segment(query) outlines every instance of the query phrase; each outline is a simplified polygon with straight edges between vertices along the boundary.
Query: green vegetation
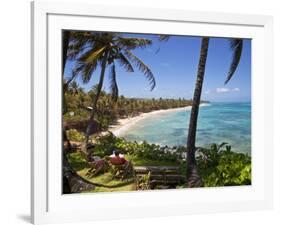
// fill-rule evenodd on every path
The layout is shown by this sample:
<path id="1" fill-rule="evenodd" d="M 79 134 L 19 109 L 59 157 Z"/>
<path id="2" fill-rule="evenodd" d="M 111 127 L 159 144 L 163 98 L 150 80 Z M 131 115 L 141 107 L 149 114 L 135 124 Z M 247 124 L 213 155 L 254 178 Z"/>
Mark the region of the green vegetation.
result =
<path id="1" fill-rule="evenodd" d="M 91 132 L 92 125 L 97 118 L 97 105 L 100 99 L 106 73 L 106 69 L 110 68 L 108 75 L 110 82 L 110 87 L 111 99 L 115 102 L 117 101 L 119 94 L 117 79 L 117 75 L 116 64 L 118 64 L 127 72 L 134 72 L 136 68 L 146 77 L 150 85 L 152 91 L 156 85 L 156 82 L 153 74 L 149 67 L 139 58 L 135 54 L 133 50 L 144 48 L 152 44 L 152 40 L 144 38 L 130 37 L 124 37 L 121 33 L 113 32 L 87 32 L 83 31 L 71 32 L 72 40 L 69 41 L 68 46 L 68 57 L 75 59 L 75 67 L 73 70 L 73 76 L 80 76 L 84 84 L 89 83 L 93 74 L 99 66 L 100 70 L 99 80 L 98 84 L 95 88 L 95 93 L 92 99 L 89 120 L 85 134 L 86 138 L 84 147 L 88 144 L 89 139 Z M 83 148 L 85 152 L 87 152 L 87 148 Z M 103 123 L 108 121 L 101 121 Z"/>
<path id="2" fill-rule="evenodd" d="M 112 174 L 109 172 L 107 172 L 96 177 L 90 178 L 85 178 L 88 180 L 92 182 L 98 183 L 104 185 L 102 186 L 96 186 L 94 190 L 90 191 L 93 192 L 113 192 L 126 191 L 130 191 L 135 190 L 135 183 L 133 179 L 132 178 L 127 180 L 115 179 L 112 178 Z M 77 173 L 84 178 L 87 171 L 87 170 L 82 170 Z"/>
<path id="3" fill-rule="evenodd" d="M 247 185 L 251 185 L 251 157 L 246 154 L 238 153 L 231 151 L 231 146 L 227 145 L 225 142 L 220 145 L 213 144 L 210 149 L 200 149 L 198 152 L 199 155 L 196 160 L 197 160 L 200 175 L 201 175 L 204 182 L 205 186 L 211 187 L 216 186 L 224 186 Z"/>
<path id="4" fill-rule="evenodd" d="M 116 102 L 112 100 L 111 94 L 102 91 L 100 94 L 99 100 L 97 104 L 97 108 L 95 112 L 95 119 L 98 123 L 101 130 L 107 129 L 109 125 L 115 124 L 118 118 L 122 118 L 135 116 L 141 113 L 145 113 L 150 112 L 155 110 L 175 108 L 190 106 L 191 104 L 191 100 L 187 100 L 183 98 L 175 99 L 149 99 L 127 98 L 121 95 Z M 64 122 L 77 122 L 82 121 L 90 117 L 91 110 L 92 109 L 88 107 L 91 106 L 93 97 L 94 97 L 96 90 L 96 86 L 88 92 L 84 92 L 83 89 L 79 88 L 76 84 L 74 90 L 72 86 L 67 90 L 65 94 L 65 107 L 67 107 L 67 113 L 64 114 Z M 87 130 L 85 128 L 83 131 Z"/>
<path id="5" fill-rule="evenodd" d="M 204 183 L 204 187 L 209 187 L 243 185 L 251 185 L 251 157 L 246 154 L 231 152 L 231 147 L 225 143 L 219 144 L 221 145 L 214 144 L 209 148 L 200 148 L 197 150 L 196 159 L 199 173 Z M 108 135 L 100 138 L 95 141 L 95 146 L 92 150 L 93 154 L 102 158 L 111 154 L 112 153 L 111 148 L 119 148 L 125 155 L 127 160 L 130 160 L 134 166 L 179 166 L 182 175 L 186 175 L 186 148 L 182 146 L 178 147 L 170 147 L 166 146 L 162 147 L 154 144 L 149 144 L 146 142 L 139 143 L 126 141 L 125 139 L 116 137 L 113 135 Z M 110 186 L 112 187 L 97 187 L 93 192 L 102 191 L 121 191 L 134 190 L 134 180 L 129 180 L 122 181 L 117 179 L 113 179 L 110 171 L 93 178 L 89 179 L 85 176 L 86 173 L 89 168 L 83 154 L 78 152 L 68 154 L 68 158 L 71 166 L 76 170 L 79 175 L 93 182 Z M 186 185 L 182 185 L 177 187 L 182 189 Z"/>
<path id="6" fill-rule="evenodd" d="M 212 145 L 210 149 L 196 149 L 195 144 L 198 114 L 202 88 L 209 43 L 209 37 L 202 38 L 200 57 L 193 101 L 184 99 L 150 99 L 128 98 L 119 95 L 115 65 L 119 64 L 127 72 L 133 72 L 138 69 L 148 80 L 152 91 L 156 85 L 156 80 L 148 65 L 134 54 L 134 50 L 146 48 L 152 44 L 152 40 L 138 37 L 126 37 L 120 33 L 110 32 L 63 31 L 63 73 L 68 60 L 72 60 L 74 64 L 70 77 L 64 73 L 63 90 L 63 139 L 64 143 L 63 156 L 63 163 L 64 193 L 73 193 L 77 190 L 86 192 L 90 190 L 94 192 L 111 191 L 126 191 L 136 189 L 134 177 L 128 180 L 115 179 L 111 170 L 104 172 L 97 176 L 90 178 L 86 175 L 91 166 L 89 160 L 91 154 L 103 158 L 112 154 L 112 148 L 119 148 L 135 166 L 178 166 L 182 175 L 186 176 L 187 186 L 192 187 L 189 183 L 192 174 L 198 173 L 197 179 L 201 177 L 206 187 L 251 184 L 251 159 L 248 155 L 232 152 L 231 147 L 224 143 L 220 145 Z M 119 118 L 132 117 L 139 114 L 157 110 L 183 107 L 192 105 L 190 120 L 187 147 L 179 146 L 172 147 L 168 146 L 163 147 L 145 142 L 141 143 L 129 142 L 124 139 L 109 135 L 98 138 L 93 136 L 94 146 L 90 150 L 88 144 L 91 135 L 107 129 L 111 125 L 115 124 Z M 239 39 L 233 39 L 230 46 L 234 52 L 226 83 L 231 79 L 239 63 L 243 45 L 243 41 Z M 97 68 L 100 68 L 99 81 L 90 91 L 86 92 L 76 83 L 76 79 L 82 80 L 84 84 L 88 84 Z M 110 93 L 103 92 L 105 74 L 109 76 L 110 84 Z M 70 141 L 80 142 L 79 148 L 75 153 Z M 158 40 L 168 40 L 170 36 L 160 35 Z M 89 181 L 96 184 L 93 191 L 93 184 L 89 185 Z M 145 176 L 143 180 L 148 180 L 149 176 Z M 182 189 L 186 184 L 177 187 Z M 196 182 L 198 187 L 202 182 Z M 107 74 L 106 69 L 111 69 Z"/>
<path id="7" fill-rule="evenodd" d="M 75 153 L 71 153 L 67 154 L 68 160 L 72 168 L 76 171 L 78 175 L 91 182 L 101 184 L 101 186 L 96 186 L 94 190 L 90 191 L 93 192 L 104 192 L 123 191 L 128 191 L 135 190 L 135 183 L 133 178 L 127 179 L 126 180 L 114 179 L 113 178 L 111 171 L 104 173 L 94 177 L 89 178 L 86 174 L 90 168 L 88 163 L 84 156 L 85 155 L 80 152 L 73 152 Z"/>
<path id="8" fill-rule="evenodd" d="M 66 132 L 69 139 L 70 140 L 79 142 L 83 142 L 85 140 L 85 136 L 79 132 L 75 129 L 70 129 Z"/>

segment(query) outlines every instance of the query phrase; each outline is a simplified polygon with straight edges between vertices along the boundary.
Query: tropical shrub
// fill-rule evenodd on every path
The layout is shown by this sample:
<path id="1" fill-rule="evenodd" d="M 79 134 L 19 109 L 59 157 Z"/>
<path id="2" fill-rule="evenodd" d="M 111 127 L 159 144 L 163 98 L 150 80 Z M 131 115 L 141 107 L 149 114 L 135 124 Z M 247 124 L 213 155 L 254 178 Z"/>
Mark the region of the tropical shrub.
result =
<path id="1" fill-rule="evenodd" d="M 196 159 L 198 164 L 199 172 L 204 182 L 204 185 L 209 187 L 218 186 L 224 186 L 247 185 L 251 185 L 251 158 L 248 154 L 238 153 L 231 151 L 231 147 L 225 143 L 219 145 L 213 144 L 210 149 L 202 148 L 198 150 L 198 154 Z"/>
<path id="2" fill-rule="evenodd" d="M 118 118 L 122 118 L 131 116 L 135 116 L 141 113 L 154 111 L 155 110 L 174 108 L 190 106 L 192 101 L 188 99 L 181 98 L 177 99 L 153 99 L 129 98 L 122 96 L 118 98 L 117 102 L 113 101 L 111 93 L 108 93 L 104 91 L 101 91 L 95 114 L 95 119 L 100 123 L 103 130 L 107 129 L 108 127 L 116 122 Z M 84 91 L 75 81 L 69 84 L 76 84 L 75 90 L 69 87 L 66 91 L 64 95 L 64 112 L 63 118 L 64 122 L 86 120 L 90 115 L 90 107 L 92 107 L 93 101 L 93 97 L 96 95 L 95 91 L 96 86 L 88 92 Z"/>
<path id="3" fill-rule="evenodd" d="M 85 140 L 85 136 L 79 132 L 75 129 L 71 129 L 67 130 L 67 135 L 69 140 L 74 141 L 81 142 Z"/>
<path id="4" fill-rule="evenodd" d="M 198 148 L 196 155 L 196 159 L 200 175 L 202 178 L 206 187 L 224 186 L 247 185 L 251 185 L 251 158 L 248 154 L 239 153 L 231 151 L 231 146 L 226 143 L 223 143 L 219 145 L 213 144 L 208 148 Z M 173 147 L 154 145 L 156 144 L 150 144 L 144 141 L 140 143 L 127 141 L 123 138 L 118 138 L 111 134 L 110 135 L 104 136 L 98 139 L 93 150 L 94 155 L 104 157 L 112 154 L 112 149 L 118 149 L 123 153 L 130 157 L 133 161 L 141 159 L 143 162 L 147 161 L 163 163 L 171 163 L 179 166 L 184 175 L 185 173 L 186 164 L 185 159 L 186 148 L 182 146 L 177 146 Z"/>
<path id="5" fill-rule="evenodd" d="M 251 185 L 251 158 L 248 154 L 239 153 L 231 151 L 231 146 L 226 143 L 223 143 L 219 145 L 213 144 L 208 148 L 198 148 L 196 155 L 196 159 L 200 175 L 203 180 L 205 187 L 230 186 L 241 185 Z M 186 169 L 186 162 L 185 160 L 186 148 L 182 146 L 176 146 L 172 147 L 155 145 L 144 142 L 140 143 L 127 141 L 123 138 L 114 137 L 113 133 L 96 139 L 94 148 L 92 150 L 93 154 L 102 158 L 111 155 L 114 149 L 118 149 L 123 153 L 134 163 L 138 162 L 138 165 L 176 165 L 180 167 L 180 171 L 185 175 Z M 74 129 L 68 131 L 69 140 L 83 141 L 85 137 Z M 77 168 L 79 163 L 73 154 L 72 160 Z M 181 188 L 187 187 L 184 184 Z M 83 161 L 81 165 L 85 166 Z"/>
<path id="6" fill-rule="evenodd" d="M 107 155 L 111 155 L 113 149 L 119 149 L 123 154 L 130 155 L 137 158 L 145 159 L 155 161 L 164 161 L 175 162 L 181 158 L 181 152 L 171 148 L 167 146 L 163 147 L 155 144 L 150 144 L 145 141 L 141 143 L 127 141 L 123 138 L 118 138 L 111 134 L 109 134 L 98 139 L 95 146 L 94 150 L 94 154 L 103 157 Z M 182 152 L 182 148 L 181 149 Z"/>

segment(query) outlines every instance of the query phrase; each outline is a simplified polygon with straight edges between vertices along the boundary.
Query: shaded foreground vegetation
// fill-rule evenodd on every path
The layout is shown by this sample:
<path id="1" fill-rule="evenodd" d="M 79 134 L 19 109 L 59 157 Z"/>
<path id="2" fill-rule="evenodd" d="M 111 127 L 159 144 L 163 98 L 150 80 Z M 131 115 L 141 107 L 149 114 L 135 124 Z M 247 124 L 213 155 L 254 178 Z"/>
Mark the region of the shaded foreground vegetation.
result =
<path id="1" fill-rule="evenodd" d="M 203 181 L 205 187 L 231 186 L 242 185 L 251 185 L 251 157 L 246 154 L 238 153 L 231 151 L 231 147 L 226 142 L 219 145 L 213 144 L 208 148 L 198 148 L 196 154 L 196 159 L 200 176 Z M 169 147 L 167 146 L 161 146 L 144 142 L 140 143 L 127 141 L 122 138 L 118 138 L 111 134 L 96 139 L 93 149 L 91 149 L 95 156 L 103 158 L 112 154 L 112 148 L 116 148 L 125 154 L 126 159 L 130 160 L 134 166 L 176 166 L 180 168 L 180 172 L 184 177 L 186 174 L 186 148 L 182 146 Z M 113 176 L 112 170 L 109 170 L 94 177 L 87 177 L 86 174 L 89 169 L 88 163 L 81 151 L 75 151 L 67 154 L 68 160 L 71 166 L 79 175 L 88 180 L 95 183 L 101 184 L 101 186 L 97 185 L 93 192 L 107 191 L 125 191 L 136 190 L 136 181 L 133 176 L 127 177 L 127 179 L 122 180 Z M 175 187 L 178 188 L 185 188 L 186 184 L 180 184 Z M 73 139 L 73 134 L 69 136 L 69 140 Z"/>

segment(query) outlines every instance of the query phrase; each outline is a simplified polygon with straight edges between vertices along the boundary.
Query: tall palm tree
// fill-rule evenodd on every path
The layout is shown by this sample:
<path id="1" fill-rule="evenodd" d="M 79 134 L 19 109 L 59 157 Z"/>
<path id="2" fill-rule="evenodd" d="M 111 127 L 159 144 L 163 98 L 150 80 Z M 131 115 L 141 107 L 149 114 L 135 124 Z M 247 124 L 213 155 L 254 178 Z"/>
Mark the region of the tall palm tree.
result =
<path id="1" fill-rule="evenodd" d="M 126 72 L 134 72 L 134 68 L 133 65 L 139 69 L 144 74 L 148 80 L 152 91 L 156 84 L 156 82 L 153 74 L 149 67 L 131 51 L 139 48 L 143 48 L 152 44 L 151 40 L 143 38 L 139 38 L 125 37 L 118 33 L 98 32 L 85 32 L 83 38 L 87 40 L 83 46 L 79 46 L 83 48 L 83 52 L 74 53 L 78 58 L 76 68 L 76 73 L 81 76 L 84 83 L 88 83 L 99 64 L 101 69 L 96 93 L 93 99 L 92 108 L 89 120 L 89 124 L 86 130 L 86 139 L 84 149 L 86 152 L 86 148 L 91 132 L 91 130 L 94 124 L 94 117 L 97 110 L 97 104 L 103 86 L 106 68 L 110 66 L 111 67 L 109 75 L 111 93 L 113 101 L 117 101 L 119 91 L 118 88 L 116 76 L 116 63 L 117 63 L 124 68 Z M 73 49 L 77 49 L 76 44 L 80 45 L 79 41 L 74 41 L 70 48 Z M 80 31 L 76 37 L 80 40 L 82 35 Z"/>
<path id="2" fill-rule="evenodd" d="M 93 73 L 96 69 L 98 65 L 101 65 L 101 70 L 100 79 L 97 88 L 96 94 L 93 99 L 93 107 L 90 118 L 90 123 L 86 130 L 88 131 L 94 116 L 96 110 L 97 102 L 101 93 L 106 67 L 111 65 L 111 71 L 110 75 L 112 98 L 116 101 L 118 97 L 118 88 L 116 78 L 115 61 L 124 67 L 126 71 L 130 72 L 134 71 L 132 63 L 146 76 L 149 81 L 151 86 L 151 90 L 155 88 L 156 83 L 153 74 L 147 65 L 131 52 L 131 51 L 138 48 L 143 48 L 153 43 L 151 40 L 140 38 L 126 38 L 117 33 L 91 32 L 76 32 L 64 31 L 62 39 L 63 43 L 62 70 L 64 74 L 67 59 L 77 59 L 78 63 L 73 71 L 71 76 L 68 80 L 64 82 L 63 89 L 63 95 L 64 95 L 70 83 L 80 74 L 84 83 L 89 82 Z M 86 191 L 95 188 L 95 184 L 88 181 L 79 176 L 71 167 L 67 159 L 66 151 L 71 149 L 71 145 L 67 137 L 65 128 L 63 128 L 63 139 L 67 144 L 63 151 L 63 193 L 68 193 Z M 87 142 L 89 137 L 87 133 Z"/>
<path id="3" fill-rule="evenodd" d="M 74 193 L 91 190 L 95 188 L 95 184 L 89 182 L 78 175 L 71 167 L 67 159 L 67 155 L 66 152 L 70 150 L 71 150 L 71 145 L 69 140 L 67 137 L 66 131 L 64 127 L 63 128 L 63 142 L 66 142 L 66 146 L 63 146 L 62 159 L 63 157 L 63 179 L 62 181 L 63 185 L 62 190 L 63 194 L 72 193 Z M 71 36 L 69 31 L 65 31 L 63 34 L 63 40 L 62 38 L 63 43 L 62 60 L 62 70 L 64 74 L 66 62 L 68 57 L 67 56 L 68 48 L 70 40 L 70 36 Z M 66 86 L 64 82 L 63 91 L 63 98 L 65 98 L 65 96 L 64 95 L 68 85 L 71 82 L 66 82 L 67 84 Z M 65 114 L 65 109 L 64 112 Z"/>
<path id="4" fill-rule="evenodd" d="M 187 143 L 187 179 L 188 177 L 187 183 L 189 187 L 195 187 L 202 186 L 203 184 L 200 177 L 198 173 L 195 156 L 196 146 L 195 147 L 197 124 L 200 101 L 205 72 L 205 68 L 207 59 L 209 44 L 209 37 L 202 37 L 200 56 L 198 67 L 197 76 L 194 93 L 191 112 L 190 119 L 188 134 Z M 238 65 L 240 60 L 243 47 L 243 39 L 232 39 L 230 42 L 230 46 L 233 53 L 232 61 L 226 79 L 225 84 L 227 84 L 232 77 Z"/>

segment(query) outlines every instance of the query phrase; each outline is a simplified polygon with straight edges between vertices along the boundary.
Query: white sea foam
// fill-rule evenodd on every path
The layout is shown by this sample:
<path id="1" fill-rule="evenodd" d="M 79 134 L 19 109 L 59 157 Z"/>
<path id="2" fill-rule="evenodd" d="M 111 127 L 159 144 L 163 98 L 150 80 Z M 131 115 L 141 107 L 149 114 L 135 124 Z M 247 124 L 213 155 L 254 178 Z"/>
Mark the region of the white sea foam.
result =
<path id="1" fill-rule="evenodd" d="M 211 106 L 211 104 L 209 103 L 202 103 L 201 102 L 200 107 L 208 106 Z"/>

